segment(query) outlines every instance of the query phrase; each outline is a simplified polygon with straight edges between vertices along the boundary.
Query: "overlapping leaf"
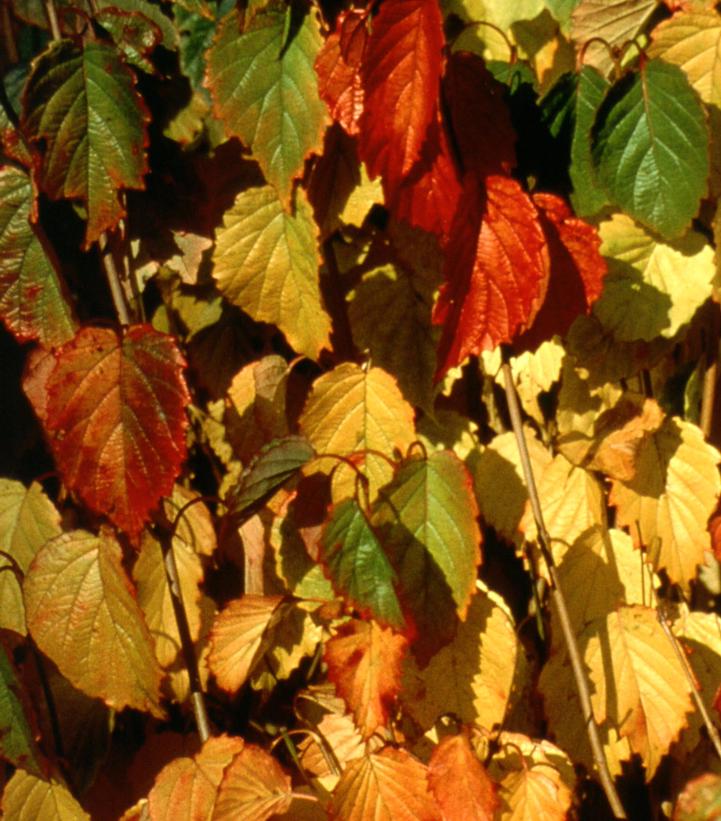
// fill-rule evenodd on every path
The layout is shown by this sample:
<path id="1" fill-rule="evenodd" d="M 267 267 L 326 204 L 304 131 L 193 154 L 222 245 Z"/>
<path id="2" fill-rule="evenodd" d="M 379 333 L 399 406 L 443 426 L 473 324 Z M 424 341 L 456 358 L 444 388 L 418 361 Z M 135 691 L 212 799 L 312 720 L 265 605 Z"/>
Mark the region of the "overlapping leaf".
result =
<path id="1" fill-rule="evenodd" d="M 273 187 L 250 188 L 237 196 L 233 205 L 224 215 L 222 228 L 217 230 L 213 274 L 220 290 L 227 299 L 240 307 L 256 320 L 274 323 L 281 329 L 295 349 L 316 360 L 322 348 L 329 346 L 330 319 L 322 306 L 318 277 L 317 232 L 310 207 L 302 191 L 298 192 L 294 215 L 285 211 Z"/>
<path id="2" fill-rule="evenodd" d="M 88 216 L 84 243 L 86 247 L 93 243 L 103 231 L 113 228 L 126 212 L 121 197 L 121 188 L 144 188 L 143 177 L 147 169 L 145 155 L 147 113 L 134 88 L 132 76 L 114 49 L 102 43 L 88 42 L 81 47 L 68 39 L 53 44 L 35 63 L 25 91 L 22 126 L 29 139 L 42 146 L 39 179 L 42 189 L 52 198 L 81 199 L 86 208 Z"/>
<path id="3" fill-rule="evenodd" d="M 0 317 L 5 324 L 20 340 L 37 339 L 47 347 L 64 343 L 72 337 L 76 325 L 66 291 L 57 273 L 55 261 L 41 241 L 30 221 L 33 199 L 31 181 L 26 173 L 12 166 L 0 167 Z"/>
<path id="4" fill-rule="evenodd" d="M 328 667 L 328 677 L 335 684 L 337 693 L 347 704 L 364 739 L 370 737 L 378 727 L 386 726 L 390 712 L 400 689 L 401 679 L 401 663 L 407 648 L 407 640 L 389 629 L 380 627 L 374 620 L 362 621 L 354 620 L 339 628 L 336 634 L 326 643 L 324 659 Z"/>
<path id="5" fill-rule="evenodd" d="M 90 509 L 106 515 L 118 526 L 132 534 L 139 532 L 161 496 L 170 494 L 186 452 L 184 410 L 189 398 L 182 372 L 184 361 L 174 341 L 146 326 L 130 326 L 121 338 L 111 329 L 87 327 L 54 353 L 55 365 L 38 386 L 47 406 L 35 408 L 46 430 L 59 468 L 67 485 L 77 493 Z M 33 396 L 33 384 L 39 378 L 31 374 L 26 381 L 26 390 Z"/>
<path id="6" fill-rule="evenodd" d="M 61 819 L 61 821 L 90 821 L 90 816 L 86 813 L 65 784 L 58 777 L 45 779 L 31 774 L 19 768 L 7 783 L 3 792 L 0 807 L 4 818 L 22 821 L 26 819 Z"/>
<path id="7" fill-rule="evenodd" d="M 26 575 L 23 588 L 29 631 L 38 646 L 52 660 L 75 687 L 117 709 L 128 706 L 162 716 L 159 700 L 160 670 L 153 654 L 153 642 L 135 598 L 135 593 L 121 564 L 121 550 L 117 540 L 105 533 L 98 537 L 83 531 L 74 531 L 55 538 L 38 552 Z"/>
<path id="8" fill-rule="evenodd" d="M 213 98 L 216 114 L 224 123 L 228 136 L 237 136 L 249 147 L 268 181 L 276 190 L 283 208 L 288 206 L 294 179 L 301 174 L 304 161 L 310 153 L 321 151 L 326 118 L 325 106 L 319 96 L 317 79 L 313 66 L 321 44 L 317 18 L 310 12 L 300 20 L 291 17 L 291 8 L 271 4 L 252 15 L 248 15 L 242 26 L 237 11 L 227 15 L 219 27 L 216 38 L 208 54 L 207 84 Z"/>
<path id="9" fill-rule="evenodd" d="M 668 239 L 682 234 L 698 211 L 706 190 L 709 171 L 708 134 L 704 112 L 701 103 L 682 70 L 658 58 L 643 63 L 639 71 L 628 74 L 609 91 L 598 113 L 594 133 L 593 160 L 599 181 L 612 201 L 630 215 Z"/>

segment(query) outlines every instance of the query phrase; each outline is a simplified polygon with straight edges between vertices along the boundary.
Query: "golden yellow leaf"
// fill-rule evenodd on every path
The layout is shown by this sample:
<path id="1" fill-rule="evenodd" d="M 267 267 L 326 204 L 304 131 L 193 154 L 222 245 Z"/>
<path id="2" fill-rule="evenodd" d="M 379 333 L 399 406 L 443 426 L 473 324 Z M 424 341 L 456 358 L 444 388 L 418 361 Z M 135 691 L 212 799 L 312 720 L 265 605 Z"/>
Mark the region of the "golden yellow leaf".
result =
<path id="1" fill-rule="evenodd" d="M 90 817 L 72 795 L 67 787 L 58 778 L 43 779 L 17 769 L 3 790 L 1 806 L 4 821 L 86 821 L 90 821 Z"/>
<path id="2" fill-rule="evenodd" d="M 540 424 L 544 424 L 544 416 L 538 402 L 539 394 L 550 390 L 553 384 L 559 379 L 562 365 L 566 353 L 558 338 L 545 341 L 534 351 L 527 351 L 510 359 L 510 365 L 516 390 L 524 410 L 535 420 Z M 503 388 L 504 384 L 503 373 L 498 373 L 496 380 Z"/>
<path id="3" fill-rule="evenodd" d="M 706 526 L 721 491 L 721 480 L 717 466 L 721 457 L 713 447 L 706 443 L 699 428 L 688 422 L 675 418 L 667 418 L 660 429 L 646 438 L 638 451 L 636 477 L 630 482 L 613 481 L 609 502 L 617 508 L 617 525 L 628 528 L 636 544 L 643 544 L 656 571 L 664 569 L 671 580 L 687 590 L 704 558 L 704 552 L 711 544 Z"/>

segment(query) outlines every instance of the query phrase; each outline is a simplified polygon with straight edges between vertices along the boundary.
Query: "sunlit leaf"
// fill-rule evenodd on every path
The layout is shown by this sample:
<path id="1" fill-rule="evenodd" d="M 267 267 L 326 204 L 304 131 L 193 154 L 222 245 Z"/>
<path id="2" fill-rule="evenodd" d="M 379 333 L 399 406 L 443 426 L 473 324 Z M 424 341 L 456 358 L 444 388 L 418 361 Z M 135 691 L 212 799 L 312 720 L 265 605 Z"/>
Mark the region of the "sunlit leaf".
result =
<path id="1" fill-rule="evenodd" d="M 682 70 L 662 60 L 654 59 L 643 64 L 639 71 L 628 74 L 609 91 L 598 113 L 594 133 L 593 159 L 599 181 L 613 202 L 630 215 L 668 239 L 681 235 L 699 210 L 701 198 L 705 195 L 709 171 L 708 134 L 705 116 L 701 103 Z"/>
<path id="2" fill-rule="evenodd" d="M 78 689 L 91 696 L 103 699 L 108 705 L 118 709 L 128 706 L 162 715 L 157 698 L 161 674 L 153 653 L 153 642 L 135 598 L 135 593 L 122 566 L 120 545 L 106 532 L 98 537 L 80 530 L 56 537 L 38 552 L 26 575 L 23 588 L 30 634 L 40 648 Z"/>
<path id="3" fill-rule="evenodd" d="M 324 659 L 328 667 L 328 677 L 335 684 L 337 694 L 341 696 L 353 713 L 356 723 L 364 739 L 372 735 L 378 727 L 385 727 L 400 688 L 401 680 L 401 663 L 407 648 L 407 640 L 389 629 L 380 627 L 374 620 L 364 621 L 354 620 L 339 628 L 335 635 L 325 643 Z"/>
<path id="4" fill-rule="evenodd" d="M 64 480 L 92 510 L 106 515 L 117 525 L 132 534 L 139 532 L 161 496 L 170 494 L 186 452 L 184 409 L 190 398 L 181 372 L 185 363 L 173 339 L 154 331 L 148 326 L 137 325 L 128 327 L 121 338 L 111 329 L 87 327 L 78 332 L 74 339 L 54 352 L 56 363 L 43 385 L 48 402 L 43 412 L 36 405 Z"/>
<path id="5" fill-rule="evenodd" d="M 52 44 L 35 62 L 25 91 L 22 126 L 29 139 L 41 147 L 42 161 L 39 177 L 40 186 L 51 198 L 82 199 L 88 214 L 84 245 L 89 246 L 105 231 L 114 227 L 125 214 L 120 189 L 144 187 L 143 177 L 147 169 L 145 156 L 147 112 L 135 89 L 132 75 L 119 58 L 115 49 L 99 42 L 88 41 L 81 47 L 68 39 Z"/>
<path id="6" fill-rule="evenodd" d="M 12 166 L 0 167 L 0 317 L 5 324 L 20 340 L 37 339 L 47 347 L 68 342 L 75 330 L 75 323 L 67 292 L 57 274 L 57 263 L 40 240 L 30 220 L 33 203 L 33 194 L 30 178 L 26 173 Z"/>
<path id="7" fill-rule="evenodd" d="M 56 778 L 46 779 L 40 778 L 19 768 L 6 784 L 0 805 L 3 817 L 9 821 L 30 821 L 36 819 L 51 819 L 59 821 L 90 821 L 90 817 L 73 796 L 67 786 Z"/>
<path id="8" fill-rule="evenodd" d="M 313 65 L 322 42 L 315 13 L 306 13 L 301 20 L 290 21 L 291 9 L 271 5 L 246 19 L 242 27 L 237 12 L 229 13 L 220 25 L 216 38 L 208 54 L 207 84 L 213 98 L 216 114 L 223 122 L 228 136 L 237 136 L 249 147 L 262 169 L 266 179 L 276 190 L 283 208 L 288 205 L 294 179 L 301 174 L 305 157 L 314 152 L 320 153 L 327 114 L 325 107 L 318 94 L 318 84 Z"/>
<path id="9" fill-rule="evenodd" d="M 33 730 L 33 715 L 28 693 L 23 686 L 13 665 L 4 647 L 0 645 L 0 757 L 14 766 L 37 776 L 43 776 L 42 761 Z"/>
<path id="10" fill-rule="evenodd" d="M 369 817 L 379 821 L 393 821 L 398 818 L 419 821 L 439 821 L 441 813 L 427 786 L 427 768 L 405 750 L 388 747 L 378 753 L 368 754 L 350 763 L 343 772 L 333 795 L 333 814 L 340 821 L 366 821 Z"/>
<path id="11" fill-rule="evenodd" d="M 670 580 L 679 584 L 686 590 L 696 575 L 697 565 L 703 563 L 705 550 L 709 549 L 710 542 L 706 524 L 715 507 L 721 487 L 718 466 L 721 457 L 715 448 L 705 442 L 701 430 L 694 425 L 676 418 L 667 418 L 661 428 L 644 440 L 638 452 L 636 475 L 631 482 L 614 481 L 609 502 L 617 507 L 616 520 L 618 525 L 628 527 L 636 545 L 645 547 L 655 570 L 664 569 Z"/>
<path id="12" fill-rule="evenodd" d="M 223 216 L 223 226 L 217 230 L 213 274 L 220 290 L 229 301 L 239 306 L 255 320 L 274 323 L 281 329 L 294 349 L 316 360 L 322 348 L 329 346 L 330 320 L 322 305 L 318 277 L 317 232 L 310 207 L 302 191 L 298 192 L 294 214 L 284 211 L 273 187 L 250 188 L 239 194 L 231 208 Z"/>

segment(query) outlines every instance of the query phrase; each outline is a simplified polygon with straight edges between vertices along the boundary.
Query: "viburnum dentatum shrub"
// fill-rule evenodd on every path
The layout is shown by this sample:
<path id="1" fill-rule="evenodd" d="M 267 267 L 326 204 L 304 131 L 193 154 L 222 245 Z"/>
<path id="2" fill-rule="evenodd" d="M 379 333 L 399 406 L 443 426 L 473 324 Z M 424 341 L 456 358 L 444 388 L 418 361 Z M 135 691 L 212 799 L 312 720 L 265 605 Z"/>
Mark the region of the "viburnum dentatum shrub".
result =
<path id="1" fill-rule="evenodd" d="M 0 803 L 4 819 L 422 819 L 711 818 L 720 811 L 721 597 L 717 372 L 720 336 L 717 243 L 721 235 L 721 14 L 712 2 L 633 0 L 383 0 L 356 6 L 298 1 L 5 0 L 0 6 L 0 408 Z"/>

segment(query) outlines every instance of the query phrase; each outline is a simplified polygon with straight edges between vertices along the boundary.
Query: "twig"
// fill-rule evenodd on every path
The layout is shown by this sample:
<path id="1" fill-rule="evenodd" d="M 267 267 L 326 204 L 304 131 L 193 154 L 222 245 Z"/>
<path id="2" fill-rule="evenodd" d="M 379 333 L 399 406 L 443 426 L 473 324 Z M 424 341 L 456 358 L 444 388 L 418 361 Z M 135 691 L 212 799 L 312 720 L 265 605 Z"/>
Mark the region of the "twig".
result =
<path id="1" fill-rule="evenodd" d="M 62 39 L 62 36 L 55 7 L 54 0 L 43 0 L 43 5 L 47 18 L 52 38 L 54 41 L 58 41 Z"/>
<path id="2" fill-rule="evenodd" d="M 720 330 L 719 326 L 721 317 L 718 306 L 714 304 L 711 318 L 709 336 L 705 341 L 706 354 L 704 358 L 706 366 L 703 377 L 702 396 L 699 425 L 706 440 L 711 438 L 718 374 L 719 342 Z"/>
<path id="3" fill-rule="evenodd" d="M 161 507 L 161 512 L 156 515 L 156 532 L 162 551 L 168 586 L 181 643 L 181 649 L 189 678 L 192 706 L 200 739 L 203 744 L 211 735 L 200 674 L 181 591 L 180 579 L 173 549 L 173 527 Z"/>
<path id="4" fill-rule="evenodd" d="M 99 238 L 99 245 L 101 257 L 101 262 L 107 279 L 117 316 L 119 321 L 122 326 L 127 326 L 131 323 L 129 310 L 118 272 L 108 240 L 106 232 L 103 232 Z"/>
<path id="5" fill-rule="evenodd" d="M 557 612 L 574 674 L 588 735 L 601 783 L 614 815 L 618 819 L 627 819 L 626 814 L 615 787 L 604 755 L 603 748 L 593 714 L 588 683 L 576 637 L 569 617 L 565 599 L 560 586 L 558 573 L 550 548 L 550 538 L 546 529 L 523 429 L 519 405 L 508 360 L 504 355 L 503 369 L 506 396 L 512 425 L 518 446 L 519 454 L 538 535 L 539 548 L 546 562 L 551 580 L 550 595 Z"/>

